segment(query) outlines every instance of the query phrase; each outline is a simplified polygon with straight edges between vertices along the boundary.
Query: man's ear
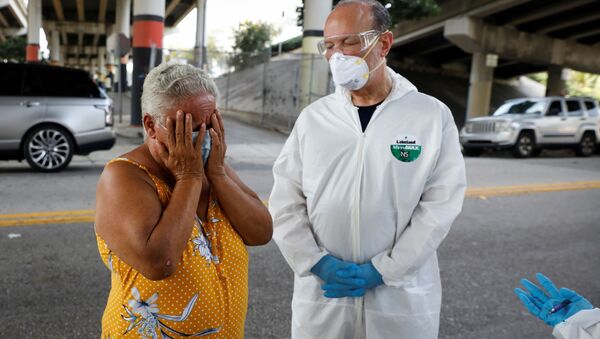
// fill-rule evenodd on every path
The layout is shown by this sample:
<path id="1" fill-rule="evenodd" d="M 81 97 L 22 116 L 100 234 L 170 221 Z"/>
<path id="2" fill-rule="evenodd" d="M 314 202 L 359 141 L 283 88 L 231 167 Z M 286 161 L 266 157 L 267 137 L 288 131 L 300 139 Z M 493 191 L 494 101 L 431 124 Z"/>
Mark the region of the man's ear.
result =
<path id="1" fill-rule="evenodd" d="M 393 35 L 391 31 L 387 31 L 380 36 L 380 40 L 382 43 L 381 53 L 381 57 L 386 57 L 389 53 L 391 49 L 393 42 Z"/>
<path id="2" fill-rule="evenodd" d="M 143 119 L 143 123 L 144 129 L 148 137 L 148 138 L 155 139 L 156 137 L 156 124 L 154 123 L 154 119 L 148 114 L 144 114 Z"/>

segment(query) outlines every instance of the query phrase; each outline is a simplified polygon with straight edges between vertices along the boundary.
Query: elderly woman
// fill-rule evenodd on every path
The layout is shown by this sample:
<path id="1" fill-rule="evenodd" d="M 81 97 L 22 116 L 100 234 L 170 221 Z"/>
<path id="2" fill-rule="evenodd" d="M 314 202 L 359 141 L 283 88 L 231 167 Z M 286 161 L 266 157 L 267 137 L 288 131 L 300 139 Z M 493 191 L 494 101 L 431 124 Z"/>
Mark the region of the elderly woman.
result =
<path id="1" fill-rule="evenodd" d="M 245 245 L 263 245 L 271 239 L 272 231 L 271 217 L 259 198 L 224 161 L 226 148 L 222 118 L 216 108 L 217 90 L 215 83 L 201 70 L 189 65 L 162 64 L 150 72 L 144 82 L 142 99 L 143 123 L 147 138 L 142 145 L 108 163 L 98 183 L 95 227 L 100 255 L 111 272 L 111 289 L 102 321 L 102 338 L 131 337 L 163 338 L 208 335 L 212 338 L 243 338 L 248 296 L 248 255 Z"/>

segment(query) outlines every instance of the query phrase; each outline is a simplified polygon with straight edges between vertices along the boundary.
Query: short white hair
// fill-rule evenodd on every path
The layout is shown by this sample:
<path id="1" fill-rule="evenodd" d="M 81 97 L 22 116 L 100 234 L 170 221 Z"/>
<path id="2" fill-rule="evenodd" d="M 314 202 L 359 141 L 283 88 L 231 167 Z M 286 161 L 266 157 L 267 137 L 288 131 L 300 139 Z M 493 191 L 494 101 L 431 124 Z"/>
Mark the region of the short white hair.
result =
<path id="1" fill-rule="evenodd" d="M 217 101 L 218 97 L 218 89 L 214 81 L 202 69 L 186 64 L 168 63 L 164 62 L 150 71 L 144 80 L 143 91 L 141 98 L 141 105 L 142 113 L 150 115 L 160 123 L 164 125 L 165 115 L 168 110 L 181 101 L 200 94 L 211 94 Z"/>

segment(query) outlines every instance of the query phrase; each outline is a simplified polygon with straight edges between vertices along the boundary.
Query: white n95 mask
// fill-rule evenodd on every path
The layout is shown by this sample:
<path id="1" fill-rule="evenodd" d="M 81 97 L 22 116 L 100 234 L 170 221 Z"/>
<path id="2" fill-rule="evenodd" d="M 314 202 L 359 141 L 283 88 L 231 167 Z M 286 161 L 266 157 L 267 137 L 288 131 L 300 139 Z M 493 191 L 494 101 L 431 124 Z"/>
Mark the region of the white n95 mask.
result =
<path id="1" fill-rule="evenodd" d="M 379 68 L 385 62 L 384 58 L 373 70 L 369 70 L 369 67 L 365 59 L 375 45 L 376 41 L 375 41 L 363 57 L 345 55 L 339 52 L 334 53 L 329 59 L 329 63 L 335 85 L 340 86 L 352 91 L 358 90 L 365 86 L 368 81 L 370 74 Z"/>

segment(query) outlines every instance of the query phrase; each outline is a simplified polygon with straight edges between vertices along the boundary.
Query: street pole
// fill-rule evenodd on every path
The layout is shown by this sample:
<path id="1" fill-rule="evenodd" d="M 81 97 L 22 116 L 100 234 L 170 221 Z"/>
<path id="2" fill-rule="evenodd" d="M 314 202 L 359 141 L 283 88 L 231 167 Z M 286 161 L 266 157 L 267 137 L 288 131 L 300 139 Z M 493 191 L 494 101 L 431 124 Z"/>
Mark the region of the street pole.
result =
<path id="1" fill-rule="evenodd" d="M 118 75 L 117 79 L 119 79 L 118 84 L 118 91 L 119 113 L 119 123 L 123 123 L 123 117 L 122 113 L 123 113 L 122 105 L 123 101 L 122 96 L 122 71 L 120 61 L 120 48 L 119 43 L 117 43 L 115 52 L 117 60 L 119 60 Z"/>

